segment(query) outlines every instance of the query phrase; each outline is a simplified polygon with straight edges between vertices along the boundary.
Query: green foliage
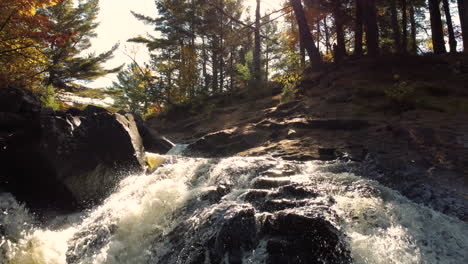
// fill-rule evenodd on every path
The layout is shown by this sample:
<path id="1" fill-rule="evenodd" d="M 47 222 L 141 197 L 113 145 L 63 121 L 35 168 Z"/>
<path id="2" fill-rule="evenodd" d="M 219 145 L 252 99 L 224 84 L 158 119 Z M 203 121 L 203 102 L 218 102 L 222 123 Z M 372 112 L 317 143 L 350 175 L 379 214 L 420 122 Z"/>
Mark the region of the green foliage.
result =
<path id="1" fill-rule="evenodd" d="M 51 20 L 50 28 L 51 32 L 62 37 L 58 38 L 50 45 L 44 51 L 48 60 L 46 85 L 52 85 L 57 88 L 71 90 L 72 88 L 80 86 L 77 81 L 85 82 L 94 80 L 107 74 L 118 72 L 121 67 L 110 69 L 104 69 L 103 64 L 113 57 L 113 52 L 119 47 L 116 45 L 109 50 L 100 54 L 88 53 L 84 52 L 91 47 L 91 39 L 97 36 L 95 30 L 99 24 L 96 21 L 99 11 L 99 0 L 84 0 L 80 1 L 76 4 L 74 0 L 66 0 L 56 5 L 48 8 L 41 12 Z"/>
<path id="2" fill-rule="evenodd" d="M 57 4 L 60 0 L 0 0 L 0 87 L 5 87 L 12 86 L 20 88 L 28 89 L 34 92 L 39 92 L 41 88 L 40 85 L 44 76 L 43 72 L 47 67 L 47 62 L 46 57 L 43 52 L 43 47 L 50 44 L 54 38 L 62 37 L 51 33 L 48 26 L 51 21 L 47 18 L 37 13 L 37 9 Z"/>
<path id="3" fill-rule="evenodd" d="M 289 72 L 276 79 L 283 85 L 283 88 L 281 96 L 281 102 L 284 103 L 294 100 L 298 91 L 297 85 L 298 85 L 302 77 L 302 74 L 298 72 Z"/>
<path id="4" fill-rule="evenodd" d="M 253 60 L 253 53 L 254 52 L 250 51 L 246 54 L 245 58 L 245 62 L 244 64 L 240 64 L 240 63 L 236 65 L 237 72 L 242 82 L 244 87 L 250 86 L 253 80 L 252 68 Z"/>
<path id="5" fill-rule="evenodd" d="M 152 108 L 148 108 L 146 112 L 142 115 L 142 119 L 144 120 L 148 120 L 148 119 L 157 115 L 158 113 Z"/>
<path id="6" fill-rule="evenodd" d="M 303 70 L 300 64 L 300 57 L 296 53 L 290 52 L 286 57 L 286 62 L 290 70 L 285 72 L 285 73 L 276 77 L 274 80 L 282 84 L 283 88 L 281 96 L 281 102 L 284 103 L 294 100 L 298 91 L 298 86 L 303 76 Z"/>
<path id="7" fill-rule="evenodd" d="M 115 103 L 114 107 L 123 109 L 132 113 L 142 115 L 146 114 L 148 107 L 153 100 L 150 90 L 156 86 L 149 70 L 145 68 L 141 68 L 138 64 L 132 63 L 118 73 L 117 77 L 118 81 L 113 83 L 113 86 L 109 88 L 111 91 L 115 91 L 115 94 L 119 94 L 115 99 Z"/>
<path id="8" fill-rule="evenodd" d="M 410 99 L 410 97 L 414 95 L 415 90 L 413 86 L 407 84 L 409 83 L 405 81 L 399 81 L 393 85 L 384 90 L 386 96 L 392 100 L 397 101 L 395 102 L 401 103 Z"/>
<path id="9" fill-rule="evenodd" d="M 41 96 L 40 99 L 42 106 L 45 107 L 51 108 L 55 110 L 57 110 L 60 108 L 60 104 L 57 100 L 56 98 L 56 94 L 53 86 L 50 85 L 45 87 L 44 91 Z"/>

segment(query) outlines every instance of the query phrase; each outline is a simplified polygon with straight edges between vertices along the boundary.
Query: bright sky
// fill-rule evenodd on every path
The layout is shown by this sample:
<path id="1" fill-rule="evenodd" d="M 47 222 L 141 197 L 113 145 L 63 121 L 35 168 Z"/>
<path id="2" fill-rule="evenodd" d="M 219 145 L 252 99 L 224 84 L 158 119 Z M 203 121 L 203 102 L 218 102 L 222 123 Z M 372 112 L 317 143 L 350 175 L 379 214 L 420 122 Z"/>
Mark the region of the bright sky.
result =
<path id="1" fill-rule="evenodd" d="M 93 42 L 92 51 L 101 52 L 108 50 L 116 43 L 120 43 L 120 48 L 115 53 L 115 57 L 105 65 L 110 68 L 118 66 L 124 63 L 132 62 L 125 53 L 132 53 L 128 51 L 136 50 L 136 60 L 141 64 L 149 59 L 146 48 L 142 45 L 127 43 L 126 40 L 133 37 L 146 34 L 148 32 L 154 35 L 153 27 L 146 25 L 134 18 L 130 11 L 132 11 L 153 17 L 157 17 L 157 11 L 153 0 L 100 0 L 100 13 L 98 19 L 100 24 L 97 30 L 98 37 Z M 88 87 L 98 88 L 110 86 L 115 79 L 115 75 L 108 75 L 89 84 Z M 284 0 L 261 0 L 262 14 L 269 10 L 276 10 Z M 251 12 L 255 12 L 255 6 L 256 0 L 245 0 L 247 6 L 251 6 Z"/>

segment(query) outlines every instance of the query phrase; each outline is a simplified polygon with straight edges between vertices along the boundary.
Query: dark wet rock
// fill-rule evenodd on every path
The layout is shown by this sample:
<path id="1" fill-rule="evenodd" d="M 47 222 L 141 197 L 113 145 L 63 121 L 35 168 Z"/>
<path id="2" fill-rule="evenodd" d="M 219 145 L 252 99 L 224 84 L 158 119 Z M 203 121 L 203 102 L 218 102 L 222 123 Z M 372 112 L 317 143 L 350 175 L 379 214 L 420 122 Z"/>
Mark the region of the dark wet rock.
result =
<path id="1" fill-rule="evenodd" d="M 68 249 L 66 253 L 66 263 L 70 264 L 74 264 L 81 263 L 82 259 L 91 257 L 101 248 L 107 244 L 111 237 L 117 230 L 117 225 L 111 225 L 108 226 L 104 225 L 99 225 L 93 224 L 84 230 L 75 234 L 71 241 L 71 245 Z"/>
<path id="2" fill-rule="evenodd" d="M 8 106 L 3 109 L 17 112 L 5 112 L 16 121 L 0 128 L 1 142 L 0 156 L 3 166 L 0 179 L 3 188 L 14 195 L 20 201 L 25 202 L 29 207 L 39 209 L 49 209 L 72 210 L 90 205 L 99 201 L 112 191 L 123 169 L 130 171 L 141 171 L 144 164 L 144 154 L 140 136 L 132 116 L 128 115 L 113 114 L 102 108 L 91 106 L 82 111 L 74 110 L 62 112 L 40 107 L 39 102 L 33 97 L 19 90 L 15 90 L 16 104 L 21 107 Z M 8 98 L 10 91 L 0 91 L 0 99 L 6 93 Z M 23 93 L 22 97 L 16 96 Z"/>
<path id="3" fill-rule="evenodd" d="M 281 186 L 289 184 L 291 182 L 288 180 L 280 180 L 273 178 L 255 178 L 252 183 L 252 187 L 258 189 L 271 189 L 281 187 Z"/>
<path id="4" fill-rule="evenodd" d="M 161 154 L 165 154 L 175 145 L 167 139 L 162 136 L 155 130 L 145 125 L 141 117 L 136 115 L 134 116 L 137 127 L 140 135 L 142 139 L 145 151 L 155 153 Z"/>
<path id="5" fill-rule="evenodd" d="M 249 210 L 244 210 L 239 212 L 234 216 L 228 219 L 222 225 L 217 234 L 214 245 L 214 248 L 221 258 L 227 254 L 230 263 L 236 264 L 234 263 L 242 264 L 242 251 L 246 251 L 252 249 L 254 245 L 256 233 L 255 212 L 252 208 Z"/>
<path id="6" fill-rule="evenodd" d="M 465 221 L 468 221 L 468 207 L 466 201 L 466 197 L 444 186 L 434 184 L 429 179 L 436 177 L 443 179 L 458 179 L 457 172 L 434 168 L 428 169 L 429 165 L 424 161 L 408 160 L 392 154 L 390 159 L 386 154 L 376 154 L 370 153 L 362 163 L 348 164 L 348 170 L 356 174 L 372 179 L 377 180 L 378 182 L 398 191 L 411 200 L 417 203 L 423 204 L 448 215 L 454 216 Z M 373 189 L 368 195 L 373 195 Z M 368 191 L 366 186 L 363 191 Z"/>
<path id="7" fill-rule="evenodd" d="M 271 192 L 264 190 L 250 190 L 246 192 L 242 197 L 244 200 L 252 203 L 260 201 L 264 201 L 262 200 Z"/>
<path id="8" fill-rule="evenodd" d="M 235 205 L 227 202 L 216 205 L 214 210 L 208 208 L 200 215 L 192 215 L 191 219 L 203 220 L 196 223 L 186 220 L 178 224 L 167 236 L 156 239 L 154 251 L 158 253 L 158 245 L 171 243 L 171 250 L 158 255 L 156 263 L 184 263 L 197 264 L 212 263 L 241 264 L 258 248 L 266 241 L 267 247 L 265 258 L 266 263 L 352 263 L 348 247 L 345 241 L 345 236 L 323 217 L 318 215 L 314 217 L 303 216 L 298 214 L 281 212 L 274 214 L 264 213 L 256 214 L 256 208 L 246 205 Z M 206 212 L 210 212 L 210 216 L 205 216 Z M 277 208 L 270 208 L 273 212 Z M 298 206 L 297 201 L 293 206 Z"/>
<path id="9" fill-rule="evenodd" d="M 251 207 L 230 206 L 219 208 L 200 225 L 195 227 L 189 224 L 181 224 L 168 235 L 168 242 L 172 244 L 173 250 L 160 257 L 158 263 L 184 263 L 193 264 L 214 263 L 241 264 L 244 254 L 254 248 L 257 242 L 257 231 L 255 217 L 255 210 Z"/>
<path id="10" fill-rule="evenodd" d="M 318 194 L 302 186 L 296 185 L 288 185 L 286 186 L 280 187 L 276 192 L 271 194 L 270 196 L 274 198 L 284 197 L 288 197 L 296 199 L 300 199 L 317 197 L 319 195 Z"/>
<path id="11" fill-rule="evenodd" d="M 306 205 L 306 201 L 299 201 L 283 199 L 276 199 L 272 200 L 267 200 L 260 205 L 259 207 L 261 211 L 274 212 L 292 208 L 297 208 Z"/>
<path id="12" fill-rule="evenodd" d="M 228 193 L 229 193 L 230 190 L 231 189 L 224 185 L 220 185 L 216 187 L 214 186 L 210 187 L 206 190 L 200 195 L 200 200 L 206 200 L 212 202 L 210 203 L 215 203 L 220 201 L 222 197 Z"/>
<path id="13" fill-rule="evenodd" d="M 16 113 L 30 117 L 30 115 L 38 111 L 40 111 L 40 107 L 37 99 L 33 95 L 28 92 L 17 89 L 9 88 L 2 88 L 0 91 L 0 112 Z"/>
<path id="14" fill-rule="evenodd" d="M 97 106 L 93 105 L 89 105 L 82 111 L 84 115 L 88 115 L 89 116 L 101 114 L 106 113 L 109 111 L 104 108 Z M 122 115 L 124 115 L 123 113 Z"/>
<path id="15" fill-rule="evenodd" d="M 337 230 L 332 224 L 320 216 L 314 217 L 309 217 L 291 213 L 285 213 L 281 212 L 273 217 L 267 218 L 262 226 L 261 235 L 264 239 L 268 239 L 267 246 L 267 251 L 268 255 L 266 263 L 270 264 L 283 263 L 352 263 L 349 250 L 344 238 L 344 235 Z"/>

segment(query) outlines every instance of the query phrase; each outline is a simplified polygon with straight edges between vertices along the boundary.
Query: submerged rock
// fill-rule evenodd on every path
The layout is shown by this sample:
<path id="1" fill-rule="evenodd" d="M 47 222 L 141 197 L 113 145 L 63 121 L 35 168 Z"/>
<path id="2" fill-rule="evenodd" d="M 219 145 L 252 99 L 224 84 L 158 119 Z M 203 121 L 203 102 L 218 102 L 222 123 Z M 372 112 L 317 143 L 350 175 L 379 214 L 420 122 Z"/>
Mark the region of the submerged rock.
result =
<path id="1" fill-rule="evenodd" d="M 132 115 L 128 114 L 114 114 L 100 107 L 89 106 L 82 111 L 75 109 L 65 112 L 42 108 L 35 98 L 21 91 L 12 89 L 0 90 L 1 106 L 4 100 L 8 100 L 9 104 L 1 107 L 0 134 L 1 141 L 0 159 L 4 165 L 0 179 L 1 184 L 5 191 L 10 192 L 19 200 L 26 203 L 30 208 L 69 210 L 86 207 L 99 201 L 111 192 L 123 170 L 128 171 L 141 171 L 144 165 L 144 151 L 141 138 Z"/>
<path id="2" fill-rule="evenodd" d="M 248 263 L 257 263 L 252 261 L 252 254 L 259 252 L 264 252 L 261 257 L 263 263 L 337 263 L 344 264 L 353 262 L 344 235 L 322 216 L 310 217 L 292 213 L 281 212 L 264 215 L 250 205 L 230 205 L 226 202 L 216 206 L 217 210 L 212 210 L 208 217 L 200 215 L 192 216 L 191 219 L 200 219 L 200 223 L 194 224 L 189 221 L 180 223 L 163 241 L 159 241 L 154 245 L 171 244 L 171 249 L 154 263 L 188 263 L 192 264 L 215 263 L 235 264 Z"/>
<path id="3" fill-rule="evenodd" d="M 268 255 L 266 264 L 287 263 L 351 263 L 352 261 L 349 250 L 342 238 L 343 236 L 335 227 L 322 217 L 309 217 L 291 213 L 280 212 L 273 217 L 267 218 L 262 227 L 261 234 L 267 241 L 267 251 Z"/>

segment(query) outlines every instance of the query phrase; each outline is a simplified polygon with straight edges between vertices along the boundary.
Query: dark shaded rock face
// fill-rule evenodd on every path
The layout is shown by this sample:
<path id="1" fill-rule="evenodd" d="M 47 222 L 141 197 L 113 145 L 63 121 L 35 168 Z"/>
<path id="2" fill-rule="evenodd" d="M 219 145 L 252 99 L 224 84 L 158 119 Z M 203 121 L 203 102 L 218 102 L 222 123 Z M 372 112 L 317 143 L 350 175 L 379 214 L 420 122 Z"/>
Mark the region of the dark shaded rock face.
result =
<path id="1" fill-rule="evenodd" d="M 158 263 L 185 263 L 192 264 L 215 263 L 238 264 L 244 263 L 248 259 L 249 263 L 256 258 L 254 254 L 262 254 L 261 258 L 268 264 L 285 263 L 289 264 L 310 263 L 352 263 L 350 252 L 342 234 L 331 224 L 321 216 L 310 217 L 292 213 L 279 212 L 274 214 L 270 214 L 263 218 L 257 214 L 255 209 L 250 206 L 221 205 L 215 212 L 198 227 L 193 230 L 189 224 L 181 224 L 168 235 L 168 241 L 174 248 L 160 259 Z"/>
<path id="2" fill-rule="evenodd" d="M 113 114 L 102 108 L 90 106 L 84 110 L 72 109 L 66 112 L 56 112 L 50 109 L 41 108 L 35 98 L 21 91 L 12 89 L 1 89 L 0 94 L 0 159 L 2 163 L 0 182 L 5 191 L 11 192 L 19 200 L 25 202 L 30 208 L 48 209 L 71 210 L 93 204 L 103 198 L 112 191 L 123 169 L 129 171 L 142 170 L 144 163 L 144 152 L 141 138 L 132 115 Z"/>
<path id="3" fill-rule="evenodd" d="M 205 136 L 197 140 L 193 143 L 189 145 L 187 149 L 190 154 L 203 157 L 226 157 L 250 148 L 254 146 L 257 142 L 262 140 L 254 134 L 246 134 L 236 135 L 236 134 L 224 131 L 219 131 Z"/>
<path id="4" fill-rule="evenodd" d="M 154 153 L 162 154 L 166 154 L 174 145 L 174 144 L 165 138 L 160 135 L 152 129 L 144 125 L 143 119 L 139 116 L 135 114 L 134 118 L 140 135 L 143 141 L 143 145 L 146 151 Z"/>

